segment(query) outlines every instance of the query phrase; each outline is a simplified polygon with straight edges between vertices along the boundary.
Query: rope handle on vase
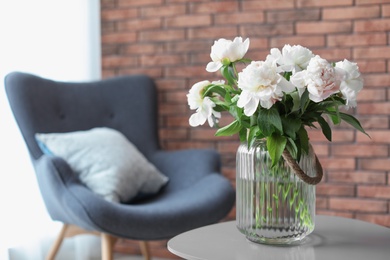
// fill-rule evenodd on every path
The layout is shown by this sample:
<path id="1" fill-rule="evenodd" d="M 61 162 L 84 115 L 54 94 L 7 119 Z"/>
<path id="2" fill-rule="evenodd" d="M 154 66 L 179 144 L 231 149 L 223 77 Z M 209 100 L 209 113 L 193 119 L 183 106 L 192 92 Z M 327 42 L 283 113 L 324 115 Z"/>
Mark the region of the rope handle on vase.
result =
<path id="1" fill-rule="evenodd" d="M 315 177 L 308 176 L 301 168 L 296 161 L 291 155 L 289 151 L 285 149 L 282 154 L 283 157 L 289 166 L 300 179 L 306 183 L 310 185 L 315 185 L 319 183 L 322 179 L 323 175 L 323 170 L 317 156 L 314 154 L 315 158 L 316 166 L 315 164 L 316 172 L 317 173 Z M 311 146 L 310 149 L 314 149 Z"/>

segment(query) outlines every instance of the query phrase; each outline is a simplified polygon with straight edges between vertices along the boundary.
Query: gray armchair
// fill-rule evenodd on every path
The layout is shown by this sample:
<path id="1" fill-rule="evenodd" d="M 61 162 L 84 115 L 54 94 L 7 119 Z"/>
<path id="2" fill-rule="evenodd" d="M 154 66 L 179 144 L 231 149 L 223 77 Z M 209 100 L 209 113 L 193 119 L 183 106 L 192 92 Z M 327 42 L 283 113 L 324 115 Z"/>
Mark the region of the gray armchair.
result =
<path id="1" fill-rule="evenodd" d="M 58 82 L 19 72 L 13 72 L 5 77 L 5 86 L 10 105 L 30 153 L 41 193 L 48 212 L 52 219 L 65 223 L 47 258 L 53 260 L 64 238 L 86 231 L 101 235 L 103 259 L 112 259 L 112 249 L 117 238 L 135 239 L 140 241 L 145 259 L 150 259 L 146 241 L 153 240 L 167 239 L 185 231 L 217 222 L 224 218 L 232 208 L 235 200 L 234 190 L 228 180 L 221 175 L 219 155 L 213 150 L 194 150 L 164 151 L 160 149 L 157 126 L 157 95 L 155 85 L 150 78 L 140 75 L 119 77 L 93 82 L 76 83 Z M 171 180 L 157 195 L 132 203 L 115 203 L 104 200 L 89 189 L 81 182 L 64 159 L 43 154 L 34 137 L 35 133 L 70 132 L 104 126 L 118 130 L 126 136 L 152 164 Z"/>

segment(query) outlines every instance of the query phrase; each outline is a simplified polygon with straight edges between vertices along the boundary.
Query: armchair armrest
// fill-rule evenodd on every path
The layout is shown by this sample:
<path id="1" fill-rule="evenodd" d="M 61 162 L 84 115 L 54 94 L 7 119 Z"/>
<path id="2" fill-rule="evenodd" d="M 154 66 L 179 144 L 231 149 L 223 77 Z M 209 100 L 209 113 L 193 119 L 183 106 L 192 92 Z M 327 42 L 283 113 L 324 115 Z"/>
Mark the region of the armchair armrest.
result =
<path id="1" fill-rule="evenodd" d="M 45 204 L 51 218 L 55 220 L 70 224 L 74 224 L 89 230 L 96 230 L 97 228 L 90 218 L 87 209 L 85 205 L 89 203 L 102 203 L 103 208 L 107 202 L 102 198 L 94 193 L 83 184 L 80 181 L 68 164 L 68 163 L 59 156 L 43 155 L 40 158 L 34 161 L 34 165 L 39 187 Z"/>

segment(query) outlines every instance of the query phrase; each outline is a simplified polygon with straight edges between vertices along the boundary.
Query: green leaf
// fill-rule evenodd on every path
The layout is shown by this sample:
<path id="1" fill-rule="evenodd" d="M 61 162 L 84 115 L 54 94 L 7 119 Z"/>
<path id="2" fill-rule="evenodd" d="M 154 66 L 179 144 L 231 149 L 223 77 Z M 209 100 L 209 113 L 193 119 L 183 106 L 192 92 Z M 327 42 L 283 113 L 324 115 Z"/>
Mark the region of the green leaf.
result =
<path id="1" fill-rule="evenodd" d="M 237 133 L 241 130 L 242 127 L 239 121 L 237 120 L 234 121 L 228 125 L 221 128 L 217 130 L 218 131 L 214 134 L 217 136 L 229 136 L 233 135 Z"/>
<path id="2" fill-rule="evenodd" d="M 326 138 L 330 141 L 332 141 L 332 131 L 329 125 L 326 121 L 322 116 L 318 116 L 317 119 L 319 124 L 320 124 L 322 131 L 322 132 Z"/>
<path id="3" fill-rule="evenodd" d="M 297 91 L 290 94 L 290 95 L 292 98 L 293 102 L 293 106 L 291 112 L 295 112 L 299 110 L 301 106 L 301 100 L 299 96 L 299 94 Z"/>
<path id="4" fill-rule="evenodd" d="M 303 125 L 302 125 L 298 132 L 297 132 L 298 134 L 300 145 L 301 150 L 308 154 L 309 148 L 309 139 L 308 134 L 306 130 Z M 298 154 L 299 152 L 300 148 L 299 150 L 298 148 Z"/>
<path id="5" fill-rule="evenodd" d="M 241 130 L 239 132 L 239 138 L 241 142 L 243 142 L 247 141 L 247 129 L 245 128 L 241 128 Z"/>
<path id="6" fill-rule="evenodd" d="M 226 80 L 228 81 L 229 85 L 235 85 L 235 80 L 232 66 L 230 65 L 223 65 L 221 69 L 221 73 Z"/>
<path id="7" fill-rule="evenodd" d="M 281 133 L 283 133 L 283 130 L 282 121 L 278 111 L 275 107 L 271 107 L 270 109 L 262 109 L 259 111 L 258 120 L 258 124 L 261 132 L 266 136 L 270 136 L 275 130 L 275 129 L 279 131 Z"/>
<path id="8" fill-rule="evenodd" d="M 223 97 L 226 95 L 226 90 L 220 85 L 210 85 L 210 87 L 208 87 L 206 91 L 203 93 L 203 97 L 208 96 L 212 96 L 213 93 L 216 93 Z"/>
<path id="9" fill-rule="evenodd" d="M 286 146 L 286 148 L 290 153 L 293 157 L 297 159 L 299 153 L 298 152 L 298 147 L 295 142 L 294 139 L 288 138 L 287 137 L 288 142 Z"/>
<path id="10" fill-rule="evenodd" d="M 253 142 L 258 138 L 256 138 L 257 136 L 259 131 L 259 127 L 257 126 L 253 126 L 249 128 L 249 132 L 247 136 L 247 142 L 249 146 L 252 146 Z"/>
<path id="11" fill-rule="evenodd" d="M 243 109 L 236 106 L 230 106 L 229 108 L 229 112 L 235 119 L 240 120 L 243 114 Z"/>
<path id="12" fill-rule="evenodd" d="M 309 93 L 307 89 L 306 89 L 302 95 L 300 100 L 301 114 L 301 115 L 305 112 L 309 99 Z"/>
<path id="13" fill-rule="evenodd" d="M 344 113 L 341 112 L 339 113 L 342 120 L 343 120 L 361 132 L 369 136 L 365 131 L 358 120 L 354 117 L 351 115 Z"/>
<path id="14" fill-rule="evenodd" d="M 300 128 L 302 124 L 302 121 L 298 118 L 294 116 L 289 116 L 287 117 L 281 117 L 284 133 L 286 135 L 292 138 L 292 139 L 296 139 L 296 134 Z"/>
<path id="15" fill-rule="evenodd" d="M 286 146 L 287 142 L 287 138 L 284 137 L 278 134 L 275 133 L 273 134 L 267 138 L 267 148 L 272 161 L 272 167 L 274 167 L 279 161 Z"/>

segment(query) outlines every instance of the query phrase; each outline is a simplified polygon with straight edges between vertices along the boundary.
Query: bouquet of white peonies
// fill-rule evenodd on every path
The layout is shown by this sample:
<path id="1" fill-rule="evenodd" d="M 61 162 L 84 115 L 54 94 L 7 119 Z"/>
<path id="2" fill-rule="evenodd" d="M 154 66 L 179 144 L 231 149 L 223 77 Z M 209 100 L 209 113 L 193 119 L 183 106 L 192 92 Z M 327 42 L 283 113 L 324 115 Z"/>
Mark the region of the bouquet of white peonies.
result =
<path id="1" fill-rule="evenodd" d="M 207 120 L 211 127 L 217 127 L 216 136 L 225 136 L 238 134 L 242 142 L 247 141 L 249 148 L 256 139 L 266 139 L 269 153 L 274 166 L 278 162 L 285 148 L 298 162 L 303 152 L 307 155 L 309 148 L 309 139 L 305 127 L 320 127 L 327 140 L 332 141 L 332 132 L 328 121 L 323 115 L 327 115 L 334 124 L 340 124 L 343 120 L 362 132 L 366 133 L 357 119 L 351 115 L 340 111 L 357 105 L 357 95 L 363 87 L 363 81 L 357 65 L 345 59 L 335 63 L 331 63 L 317 55 L 308 49 L 299 45 L 285 45 L 282 50 L 273 47 L 264 61 L 252 61 L 244 57 L 249 47 L 249 39 L 244 40 L 240 37 L 236 37 L 233 41 L 224 39 L 218 39 L 211 48 L 211 57 L 212 61 L 207 64 L 206 70 L 210 72 L 216 72 L 220 70 L 224 80 L 212 81 L 202 81 L 193 85 L 187 96 L 190 109 L 197 111 L 189 118 L 190 125 L 195 127 L 204 124 Z M 221 128 L 218 124 L 222 111 L 228 111 L 233 117 L 231 123 Z M 241 72 L 237 72 L 238 63 L 248 64 Z"/>

